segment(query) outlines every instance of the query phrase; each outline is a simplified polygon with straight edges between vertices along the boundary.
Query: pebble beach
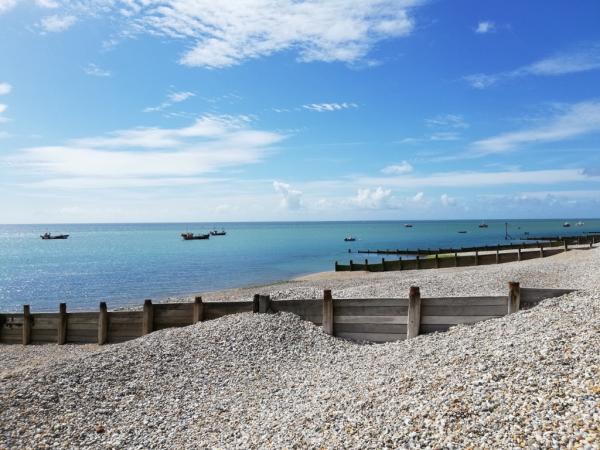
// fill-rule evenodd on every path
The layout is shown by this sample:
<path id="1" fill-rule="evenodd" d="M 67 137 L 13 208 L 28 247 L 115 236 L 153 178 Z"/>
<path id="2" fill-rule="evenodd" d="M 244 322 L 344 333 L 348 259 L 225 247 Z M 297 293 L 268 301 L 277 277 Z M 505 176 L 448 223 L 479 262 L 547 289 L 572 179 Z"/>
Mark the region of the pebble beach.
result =
<path id="1" fill-rule="evenodd" d="M 469 326 L 459 325 L 447 332 L 425 335 L 406 341 L 383 344 L 357 344 L 323 334 L 321 329 L 290 314 L 237 314 L 183 328 L 159 331 L 126 343 L 101 347 L 64 345 L 22 346 L 0 345 L 0 449 L 41 448 L 305 448 L 402 449 L 407 448 L 458 449 L 466 448 L 599 449 L 600 441 L 600 248 L 575 251 L 546 258 L 491 266 L 381 273 L 320 273 L 273 285 L 202 294 L 205 300 L 247 300 L 257 293 L 270 294 L 273 299 L 321 298 L 323 289 L 332 289 L 336 298 L 383 297 L 406 297 L 410 285 L 420 285 L 422 296 L 504 295 L 509 281 L 519 281 L 523 287 L 575 288 L 578 292 L 544 301 L 530 310 Z"/>

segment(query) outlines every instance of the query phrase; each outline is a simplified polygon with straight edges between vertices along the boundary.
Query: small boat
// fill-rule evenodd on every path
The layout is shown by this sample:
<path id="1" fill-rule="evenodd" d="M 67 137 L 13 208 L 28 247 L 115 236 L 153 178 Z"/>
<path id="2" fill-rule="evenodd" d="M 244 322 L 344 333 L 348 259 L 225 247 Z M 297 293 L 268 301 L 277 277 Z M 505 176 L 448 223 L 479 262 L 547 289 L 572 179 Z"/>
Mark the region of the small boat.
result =
<path id="1" fill-rule="evenodd" d="M 458 233 L 461 234 L 465 234 L 468 232 L 465 230 L 459 230 Z"/>
<path id="2" fill-rule="evenodd" d="M 189 232 L 185 232 L 187 233 L 181 233 L 183 240 L 203 240 L 208 239 L 210 238 L 210 234 L 204 234 L 194 235 L 196 234 Z"/>
<path id="3" fill-rule="evenodd" d="M 564 222 L 562 226 L 566 228 L 571 226 L 569 222 Z"/>
<path id="4" fill-rule="evenodd" d="M 580 221 L 576 223 L 576 226 L 583 226 L 584 224 L 584 222 Z"/>
<path id="5" fill-rule="evenodd" d="M 480 228 L 488 228 L 488 224 L 487 224 L 484 222 L 481 223 L 477 226 Z"/>
<path id="6" fill-rule="evenodd" d="M 224 236 L 226 235 L 226 231 L 225 230 L 219 231 L 215 229 L 216 230 L 210 231 L 210 233 L 209 234 L 213 236 Z"/>
<path id="7" fill-rule="evenodd" d="M 344 238 L 345 243 L 346 242 L 352 242 L 356 241 L 356 238 L 350 235 Z"/>
<path id="8" fill-rule="evenodd" d="M 68 234 L 54 235 L 54 236 L 49 233 L 45 233 L 42 235 L 40 235 L 41 239 L 45 240 L 66 239 L 70 236 Z"/>
<path id="9" fill-rule="evenodd" d="M 404 227 L 408 228 L 412 228 L 413 226 L 413 225 L 409 223 L 405 223 L 407 224 L 404 224 Z"/>

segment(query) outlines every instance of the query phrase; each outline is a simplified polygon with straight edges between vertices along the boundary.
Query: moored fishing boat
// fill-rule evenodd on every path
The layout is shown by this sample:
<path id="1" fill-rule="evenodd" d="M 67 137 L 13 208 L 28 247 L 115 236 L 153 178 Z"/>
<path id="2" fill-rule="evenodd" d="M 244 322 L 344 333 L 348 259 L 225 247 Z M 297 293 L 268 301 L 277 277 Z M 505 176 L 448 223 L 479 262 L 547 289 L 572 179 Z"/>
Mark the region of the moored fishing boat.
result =
<path id="1" fill-rule="evenodd" d="M 209 234 L 213 236 L 224 236 L 226 235 L 226 231 L 224 230 L 219 231 L 215 229 L 215 230 L 210 231 Z"/>
<path id="2" fill-rule="evenodd" d="M 210 234 L 204 234 L 194 235 L 196 234 L 189 232 L 185 232 L 187 233 L 181 233 L 183 240 L 203 240 L 208 239 L 210 238 Z"/>
<path id="3" fill-rule="evenodd" d="M 568 222 L 564 222 L 563 225 L 563 227 L 568 228 L 566 227 L 570 227 L 572 225 Z"/>
<path id="4" fill-rule="evenodd" d="M 54 236 L 47 232 L 42 235 L 40 235 L 41 239 L 46 240 L 50 240 L 61 239 L 63 240 L 68 238 L 69 236 L 68 234 L 54 235 Z"/>
<path id="5" fill-rule="evenodd" d="M 356 238 L 350 235 L 349 235 L 343 239 L 345 240 L 343 241 L 348 242 L 352 242 L 356 241 Z"/>

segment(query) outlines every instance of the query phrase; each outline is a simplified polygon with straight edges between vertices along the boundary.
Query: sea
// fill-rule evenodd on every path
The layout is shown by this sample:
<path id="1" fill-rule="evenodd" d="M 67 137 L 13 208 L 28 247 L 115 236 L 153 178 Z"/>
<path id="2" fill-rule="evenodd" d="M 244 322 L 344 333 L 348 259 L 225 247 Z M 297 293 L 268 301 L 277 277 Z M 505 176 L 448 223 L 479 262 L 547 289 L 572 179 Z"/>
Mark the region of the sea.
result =
<path id="1" fill-rule="evenodd" d="M 30 304 L 32 311 L 57 311 L 59 302 L 66 302 L 69 310 L 96 310 L 100 301 L 106 301 L 111 308 L 137 304 L 147 298 L 159 301 L 171 297 L 184 296 L 223 289 L 267 284 L 311 273 L 333 270 L 335 261 L 346 264 L 351 259 L 362 261 L 366 258 L 381 260 L 377 255 L 361 255 L 350 253 L 360 249 L 390 249 L 456 247 L 505 243 L 506 230 L 514 242 L 527 235 L 564 236 L 600 231 L 600 219 L 571 219 L 547 220 L 487 220 L 488 228 L 479 228 L 480 221 L 413 221 L 410 228 L 400 221 L 228 223 L 94 224 L 26 225 L 0 225 L 0 311 L 20 311 L 23 304 Z M 212 236 L 207 240 L 183 241 L 181 232 L 205 233 L 214 229 L 227 231 L 226 236 Z M 41 240 L 40 235 L 46 232 L 71 235 L 65 240 Z M 344 242 L 347 235 L 355 236 L 356 242 Z M 571 224 L 570 228 L 562 227 L 565 220 Z"/>

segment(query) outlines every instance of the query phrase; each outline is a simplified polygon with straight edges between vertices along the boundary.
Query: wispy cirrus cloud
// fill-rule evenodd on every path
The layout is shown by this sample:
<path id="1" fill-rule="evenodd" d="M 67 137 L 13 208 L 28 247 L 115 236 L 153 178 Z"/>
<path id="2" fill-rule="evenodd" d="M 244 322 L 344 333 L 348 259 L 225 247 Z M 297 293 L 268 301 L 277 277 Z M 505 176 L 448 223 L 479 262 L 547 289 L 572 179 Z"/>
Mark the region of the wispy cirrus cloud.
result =
<path id="1" fill-rule="evenodd" d="M 188 91 L 176 91 L 168 94 L 167 99 L 159 105 L 154 107 L 148 107 L 143 110 L 143 112 L 159 112 L 164 110 L 174 105 L 174 104 L 183 102 L 195 96 L 196 94 L 192 92 Z"/>
<path id="2" fill-rule="evenodd" d="M 66 11 L 72 11 L 75 16 L 85 15 L 111 14 L 112 18 L 120 21 L 124 35 L 148 34 L 176 39 L 186 43 L 187 49 L 179 61 L 183 65 L 211 68 L 222 68 L 241 64 L 248 60 L 259 58 L 285 51 L 295 51 L 298 61 L 307 62 L 315 61 L 357 63 L 365 59 L 375 45 L 383 40 L 411 35 L 415 27 L 413 10 L 426 0 L 352 0 L 323 2 L 319 0 L 282 0 L 274 2 L 270 0 L 225 1 L 201 0 L 190 1 L 174 0 L 130 0 L 118 2 L 108 2 L 101 0 L 82 0 L 75 2 L 68 0 L 55 0 Z"/>
<path id="3" fill-rule="evenodd" d="M 181 128 L 138 128 L 116 131 L 103 136 L 75 139 L 62 145 L 26 148 L 7 158 L 14 168 L 26 170 L 39 178 L 38 182 L 59 186 L 79 187 L 148 186 L 173 185 L 173 179 L 180 179 L 179 184 L 196 184 L 204 181 L 201 177 L 226 169 L 257 163 L 266 157 L 273 145 L 283 140 L 285 136 L 271 132 L 251 129 L 246 120 L 228 116 L 206 116 L 198 119 L 189 126 Z"/>
<path id="4" fill-rule="evenodd" d="M 45 33 L 56 33 L 65 31 L 73 26 L 77 21 L 77 17 L 73 15 L 53 15 L 42 18 L 39 24 L 40 29 Z"/>
<path id="5" fill-rule="evenodd" d="M 302 105 L 302 108 L 312 111 L 319 112 L 328 112 L 337 111 L 347 109 L 359 108 L 356 103 L 350 103 L 344 102 L 342 103 L 315 103 Z"/>
<path id="6" fill-rule="evenodd" d="M 387 166 L 380 171 L 385 174 L 392 175 L 406 174 L 413 171 L 413 166 L 406 161 L 402 161 L 401 163 Z"/>
<path id="7" fill-rule="evenodd" d="M 503 81 L 530 76 L 555 76 L 600 69 L 600 43 L 596 42 L 586 45 L 581 45 L 573 50 L 559 53 L 513 70 L 492 74 L 479 73 L 465 76 L 464 79 L 473 87 L 479 89 L 483 89 L 491 86 Z"/>
<path id="8" fill-rule="evenodd" d="M 475 155 L 483 155 L 503 153 L 514 150 L 524 145 L 555 142 L 590 134 L 600 132 L 600 101 L 587 101 L 565 106 L 558 113 L 548 118 L 540 125 L 526 129 L 504 133 L 476 141 L 472 145 L 472 149 Z"/>
<path id="9" fill-rule="evenodd" d="M 112 73 L 108 70 L 104 69 L 93 63 L 89 63 L 88 65 L 83 68 L 84 73 L 91 76 L 102 77 L 111 77 Z"/>

